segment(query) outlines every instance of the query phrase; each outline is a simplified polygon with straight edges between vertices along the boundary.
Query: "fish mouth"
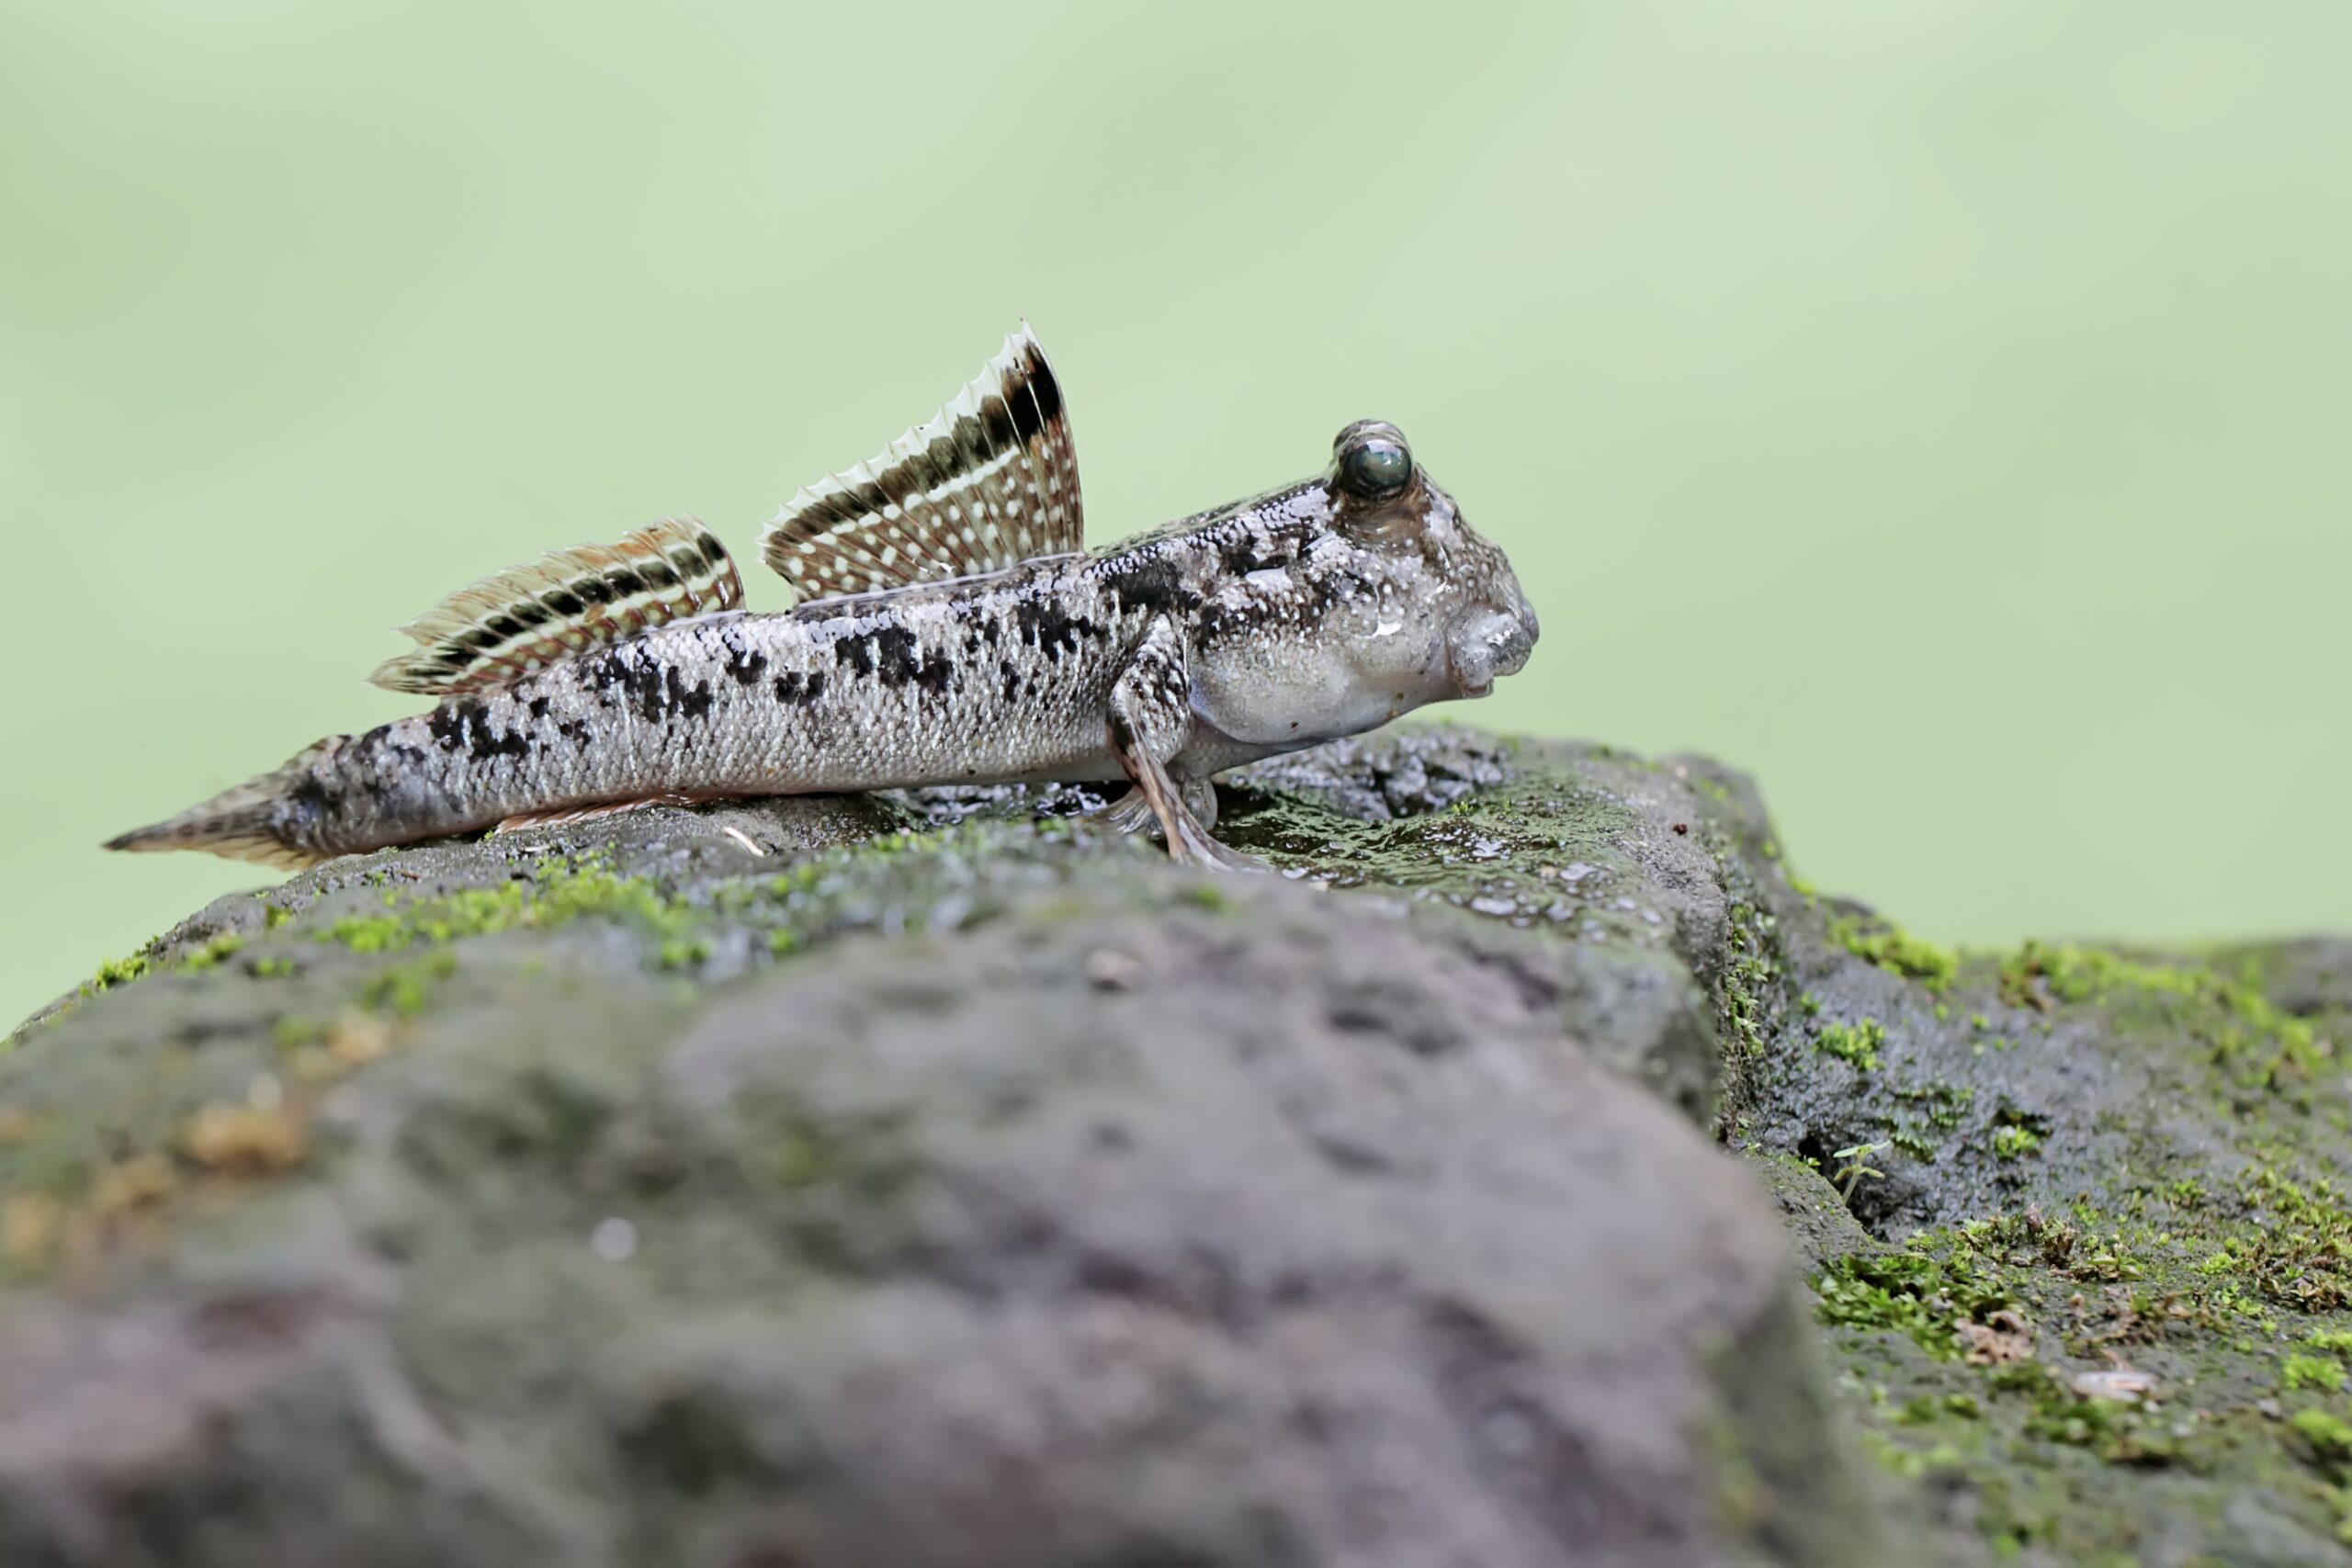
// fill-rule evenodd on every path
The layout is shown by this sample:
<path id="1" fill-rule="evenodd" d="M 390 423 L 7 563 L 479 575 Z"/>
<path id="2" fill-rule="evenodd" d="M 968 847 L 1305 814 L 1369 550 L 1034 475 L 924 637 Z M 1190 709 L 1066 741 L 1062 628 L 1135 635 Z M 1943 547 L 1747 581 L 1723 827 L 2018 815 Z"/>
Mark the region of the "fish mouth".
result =
<path id="1" fill-rule="evenodd" d="M 1461 696 L 1475 699 L 1488 695 L 1498 679 L 1517 673 L 1527 663 L 1541 629 L 1532 609 L 1522 601 L 1508 609 L 1482 609 L 1464 617 L 1453 629 L 1447 645 L 1448 672 Z"/>

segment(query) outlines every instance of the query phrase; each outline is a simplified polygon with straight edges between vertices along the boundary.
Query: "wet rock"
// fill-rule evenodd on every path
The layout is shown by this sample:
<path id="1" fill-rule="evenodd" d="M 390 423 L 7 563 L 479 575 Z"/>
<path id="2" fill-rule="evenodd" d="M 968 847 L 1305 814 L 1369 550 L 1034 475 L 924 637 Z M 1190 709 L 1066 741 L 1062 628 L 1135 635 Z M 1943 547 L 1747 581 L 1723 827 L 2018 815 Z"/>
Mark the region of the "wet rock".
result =
<path id="1" fill-rule="evenodd" d="M 485 1562 L 1647 1564 L 1860 1562 L 1874 1525 L 1769 1203 L 1700 1130 L 1713 1089 L 1714 1003 L 1690 964 L 1725 919 L 1702 852 L 1641 841 L 1647 783 L 1611 761 L 1537 770 L 1458 733 L 1325 759 L 1318 790 L 1383 801 L 1380 837 L 1306 787 L 1249 777 L 1227 798 L 1238 835 L 1334 834 L 1351 849 L 1289 879 L 1210 879 L 1073 819 L 1070 792 L 991 792 L 671 810 L 345 861 L 205 910 L 147 954 L 148 973 L 75 1000 L 0 1056 L 6 1285 L 0 1292 L 0 1562 L 28 1564 Z M 1453 786 L 1494 792 L 1487 818 L 1410 814 Z"/>
<path id="2" fill-rule="evenodd" d="M 1775 1563 L 2352 1561 L 2352 943 L 2324 940 L 2172 955 L 2051 944 L 1955 955 L 1804 883 L 1747 780 L 1711 763 L 1436 729 L 1333 746 L 1229 777 L 1220 831 L 1283 875 L 1208 878 L 1090 823 L 1093 789 L 966 790 L 674 809 L 352 859 L 216 904 L 19 1032 L 0 1055 L 0 1562 Z"/>

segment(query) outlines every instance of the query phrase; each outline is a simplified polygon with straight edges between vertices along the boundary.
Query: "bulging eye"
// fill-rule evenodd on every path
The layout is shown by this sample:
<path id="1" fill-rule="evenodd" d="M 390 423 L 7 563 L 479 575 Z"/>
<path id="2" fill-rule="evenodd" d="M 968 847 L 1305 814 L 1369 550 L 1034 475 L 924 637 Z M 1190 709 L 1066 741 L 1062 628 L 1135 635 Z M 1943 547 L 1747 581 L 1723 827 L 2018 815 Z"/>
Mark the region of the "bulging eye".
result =
<path id="1" fill-rule="evenodd" d="M 1403 491 L 1413 478 L 1413 458 L 1402 434 L 1393 425 L 1369 421 L 1351 425 L 1341 434 L 1336 445 L 1340 481 L 1352 494 L 1371 502 L 1389 499 Z"/>

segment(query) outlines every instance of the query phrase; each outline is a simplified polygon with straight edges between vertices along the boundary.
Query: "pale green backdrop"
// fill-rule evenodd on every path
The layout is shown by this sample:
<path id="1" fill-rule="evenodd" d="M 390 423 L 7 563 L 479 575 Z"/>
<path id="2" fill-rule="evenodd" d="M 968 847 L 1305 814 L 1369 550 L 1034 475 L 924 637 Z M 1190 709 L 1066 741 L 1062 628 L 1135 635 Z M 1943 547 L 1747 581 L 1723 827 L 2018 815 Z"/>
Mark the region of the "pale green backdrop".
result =
<path id="1" fill-rule="evenodd" d="M 1519 564 L 1546 626 L 1535 662 L 1475 715 L 1487 724 L 1721 754 L 1761 776 L 1801 866 L 1940 937 L 1994 941 L 2036 931 L 2181 938 L 2352 925 L 2348 393 L 2352 395 L 2352 6 L 2132 0 L 1780 0 L 1774 4 L 971 6 L 560 7 L 235 0 L 127 5 L 0 3 L 0 508 L 8 543 L 0 640 L 0 1016 L 16 1017 L 206 898 L 267 875 L 201 857 L 107 858 L 95 843 L 271 764 L 310 739 L 414 706 L 360 683 L 404 618 L 473 574 L 683 509 L 714 523 L 749 560 L 759 525 L 797 483 L 863 457 L 952 392 L 1025 311 L 1069 388 L 1095 538 L 1106 538 L 1317 469 L 1343 421 L 1389 417 Z"/>

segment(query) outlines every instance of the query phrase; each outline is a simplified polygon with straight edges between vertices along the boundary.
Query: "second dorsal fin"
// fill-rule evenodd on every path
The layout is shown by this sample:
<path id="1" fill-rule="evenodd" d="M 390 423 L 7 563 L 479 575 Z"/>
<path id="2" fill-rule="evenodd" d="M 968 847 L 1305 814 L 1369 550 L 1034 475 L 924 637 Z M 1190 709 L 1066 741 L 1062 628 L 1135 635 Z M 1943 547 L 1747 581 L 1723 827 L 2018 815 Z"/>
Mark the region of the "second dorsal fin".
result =
<path id="1" fill-rule="evenodd" d="M 1024 321 L 970 384 L 927 423 L 910 430 L 876 457 L 799 491 L 768 525 L 762 546 L 767 564 L 792 583 L 800 600 L 817 600 L 997 570 L 1032 558 L 1080 550 L 1084 523 L 1067 410 L 1041 347 Z"/>
<path id="2" fill-rule="evenodd" d="M 684 517 L 659 522 L 608 546 L 584 546 L 549 553 L 537 562 L 509 569 L 452 594 L 401 631 L 421 646 L 414 651 L 388 660 L 370 676 L 371 682 L 387 689 L 440 696 L 502 684 L 534 670 L 674 620 L 737 608 L 743 599 L 740 577 L 723 545 L 698 520 Z"/>

